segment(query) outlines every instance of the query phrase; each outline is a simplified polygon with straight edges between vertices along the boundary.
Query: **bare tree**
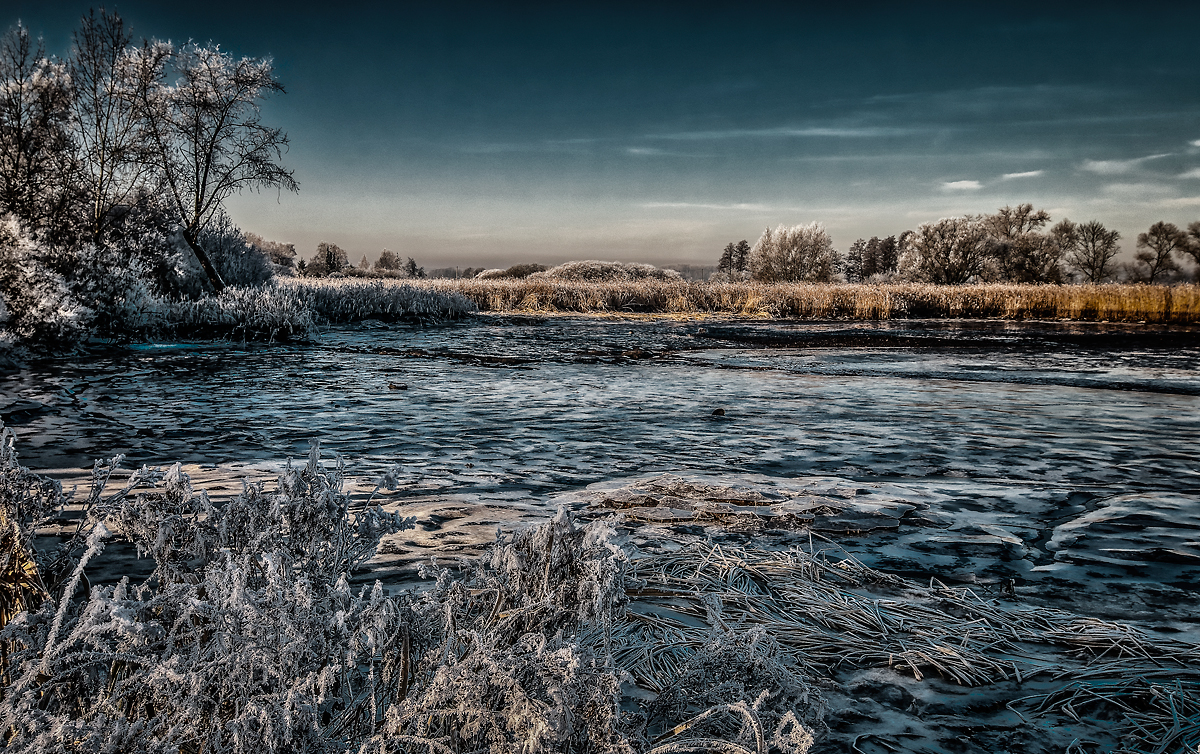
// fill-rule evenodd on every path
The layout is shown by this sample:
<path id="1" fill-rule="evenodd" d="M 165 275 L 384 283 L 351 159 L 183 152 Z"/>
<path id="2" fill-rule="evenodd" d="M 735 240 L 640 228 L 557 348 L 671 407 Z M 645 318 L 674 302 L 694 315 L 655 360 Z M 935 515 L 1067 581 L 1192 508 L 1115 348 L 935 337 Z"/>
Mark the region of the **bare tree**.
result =
<path id="1" fill-rule="evenodd" d="M 1118 242 L 1120 235 L 1118 231 L 1106 229 L 1101 223 L 1095 220 L 1076 225 L 1065 219 L 1052 229 L 1051 234 L 1057 237 L 1058 242 L 1065 252 L 1065 261 L 1070 268 L 1076 270 L 1090 283 L 1100 283 L 1112 276 L 1117 271 L 1113 261 L 1119 252 Z"/>
<path id="2" fill-rule="evenodd" d="M 138 115 L 130 76 L 132 36 L 119 16 L 101 9 L 99 16 L 91 10 L 82 19 L 76 31 L 69 66 L 72 88 L 72 116 L 82 190 L 87 204 L 87 231 L 93 242 L 99 245 L 105 230 L 114 219 L 118 208 L 131 204 L 140 191 L 146 187 L 150 170 L 144 146 L 140 139 Z"/>
<path id="3" fill-rule="evenodd" d="M 1057 283 L 1062 281 L 1061 260 L 1064 252 L 1054 234 L 1047 235 L 1037 232 L 1050 221 L 1050 214 L 1044 210 L 1035 210 L 1032 204 L 1026 203 L 1015 207 L 1005 206 L 995 214 L 986 216 L 981 220 L 990 237 L 990 253 L 994 267 L 989 272 L 989 277 L 1020 283 Z"/>
<path id="4" fill-rule="evenodd" d="M 72 162 L 68 124 L 70 101 L 69 79 L 64 66 L 47 58 L 41 40 L 33 42 L 27 29 L 19 23 L 0 38 L 0 212 L 11 213 L 36 233 L 43 233 L 62 218 L 70 204 Z"/>
<path id="5" fill-rule="evenodd" d="M 921 225 L 914 231 L 903 236 L 903 248 L 899 262 L 900 271 L 908 279 L 923 282 L 954 285 L 968 283 L 983 273 L 990 258 L 990 251 L 988 230 L 979 217 L 965 216 L 939 220 Z"/>
<path id="6" fill-rule="evenodd" d="M 1185 245 L 1175 251 L 1181 255 L 1190 256 L 1193 262 L 1200 266 L 1200 221 L 1196 221 L 1189 224 L 1186 232 Z M 1200 276 L 1200 267 L 1196 273 Z"/>
<path id="7" fill-rule="evenodd" d="M 765 282 L 828 282 L 832 280 L 841 262 L 839 253 L 833 248 L 831 238 L 822 224 L 815 222 L 805 225 L 788 226 L 780 225 L 773 231 L 768 227 L 751 250 L 749 266 L 754 279 Z"/>
<path id="8" fill-rule="evenodd" d="M 1188 236 L 1173 224 L 1160 221 L 1152 225 L 1147 232 L 1139 234 L 1137 241 L 1138 250 L 1135 254 L 1134 272 L 1141 279 L 1153 283 L 1161 276 L 1180 269 L 1171 254 L 1188 246 Z"/>
<path id="9" fill-rule="evenodd" d="M 274 77 L 270 58 L 236 58 L 213 45 L 188 44 L 177 50 L 168 42 L 147 42 L 134 54 L 134 97 L 142 123 L 144 141 L 151 147 L 153 162 L 161 177 L 164 191 L 180 224 L 181 235 L 201 264 L 217 293 L 225 286 L 197 239 L 200 231 L 215 215 L 228 197 L 243 190 L 274 187 L 295 191 L 299 188 L 290 171 L 278 164 L 289 141 L 281 129 L 266 127 L 260 120 L 259 100 L 272 93 L 285 91 Z"/>

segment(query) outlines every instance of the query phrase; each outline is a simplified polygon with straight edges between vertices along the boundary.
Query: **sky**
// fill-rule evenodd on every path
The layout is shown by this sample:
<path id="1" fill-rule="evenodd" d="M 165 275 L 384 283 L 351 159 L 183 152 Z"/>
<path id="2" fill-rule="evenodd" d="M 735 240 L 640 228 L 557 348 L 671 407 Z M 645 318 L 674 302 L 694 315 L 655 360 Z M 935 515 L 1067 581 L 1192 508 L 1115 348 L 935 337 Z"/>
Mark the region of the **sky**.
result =
<path id="1" fill-rule="evenodd" d="M 263 103 L 263 121 L 286 130 L 291 144 L 284 161 L 301 185 L 298 193 L 242 194 L 227 203 L 238 226 L 311 254 L 322 239 L 344 247 L 352 261 L 390 249 L 429 268 L 595 259 L 713 265 L 729 241 L 755 240 L 766 226 L 822 221 L 843 251 L 858 237 L 894 235 L 927 221 L 1027 202 L 1078 222 L 1096 219 L 1120 232 L 1128 255 L 1138 234 L 1159 219 L 1182 225 L 1200 219 L 1200 59 L 1194 43 L 1200 4 L 856 4 L 849 11 L 790 4 L 579 4 L 229 3 L 122 2 L 111 5 L 140 37 L 217 43 L 234 55 L 270 56 L 286 92 Z M 56 55 L 68 52 L 71 31 L 88 5 L 40 0 L 0 0 L 0 21 L 25 23 Z"/>

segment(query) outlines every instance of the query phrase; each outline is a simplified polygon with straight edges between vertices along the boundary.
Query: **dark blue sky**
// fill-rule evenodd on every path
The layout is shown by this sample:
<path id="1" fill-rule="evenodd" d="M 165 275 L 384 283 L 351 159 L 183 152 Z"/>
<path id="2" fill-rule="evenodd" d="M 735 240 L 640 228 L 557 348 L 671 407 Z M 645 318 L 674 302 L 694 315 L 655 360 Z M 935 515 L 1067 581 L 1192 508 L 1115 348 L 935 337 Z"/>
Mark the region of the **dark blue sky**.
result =
<path id="1" fill-rule="evenodd" d="M 1122 231 L 1126 250 L 1150 222 L 1200 220 L 1200 59 L 1194 42 L 1200 11 L 1196 4 L 1061 5 L 1035 4 L 861 6 L 843 12 L 788 6 L 657 5 L 549 6 L 419 5 L 185 3 L 116 3 L 137 36 L 217 42 L 238 55 L 272 55 L 287 92 L 265 106 L 266 120 L 287 130 L 293 144 L 286 160 L 302 185 L 299 195 L 247 195 L 229 203 L 240 226 L 311 252 L 320 239 L 337 242 L 356 260 L 388 247 L 431 267 L 597 258 L 632 261 L 713 263 L 727 241 L 756 238 L 765 225 L 823 221 L 843 250 L 858 236 L 893 234 L 932 219 L 1027 201 L 1077 221 L 1097 219 Z M 17 1 L 4 3 L 7 24 L 21 19 L 57 53 L 66 52 L 71 30 L 87 5 Z"/>

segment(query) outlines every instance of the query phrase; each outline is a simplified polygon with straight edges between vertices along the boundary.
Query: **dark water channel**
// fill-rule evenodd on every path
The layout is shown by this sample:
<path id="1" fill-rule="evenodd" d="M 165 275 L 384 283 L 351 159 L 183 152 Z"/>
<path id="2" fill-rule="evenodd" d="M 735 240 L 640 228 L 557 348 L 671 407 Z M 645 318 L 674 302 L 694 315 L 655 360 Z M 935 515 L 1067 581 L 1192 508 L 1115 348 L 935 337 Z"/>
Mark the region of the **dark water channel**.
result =
<path id="1" fill-rule="evenodd" d="M 898 484 L 927 502 L 889 531 L 845 537 L 845 547 L 874 565 L 912 576 L 975 583 L 987 589 L 1012 584 L 1033 598 L 1191 633 L 1200 622 L 1195 600 L 1200 573 L 1200 330 L 1102 324 L 961 322 L 823 323 L 487 317 L 459 323 L 422 327 L 372 325 L 327 331 L 317 343 L 300 345 L 158 344 L 34 364 L 0 378 L 0 418 L 17 432 L 21 461 L 34 469 L 83 469 L 95 459 L 125 453 L 128 465 L 184 463 L 223 465 L 304 457 L 313 438 L 347 461 L 350 474 L 367 478 L 399 462 L 408 476 L 391 502 L 425 519 L 417 534 L 392 544 L 393 553 L 413 555 L 421 546 L 471 552 L 499 522 L 545 518 L 556 496 L 601 482 L 661 473 L 715 475 L 752 485 L 810 477 L 834 477 L 862 485 Z"/>

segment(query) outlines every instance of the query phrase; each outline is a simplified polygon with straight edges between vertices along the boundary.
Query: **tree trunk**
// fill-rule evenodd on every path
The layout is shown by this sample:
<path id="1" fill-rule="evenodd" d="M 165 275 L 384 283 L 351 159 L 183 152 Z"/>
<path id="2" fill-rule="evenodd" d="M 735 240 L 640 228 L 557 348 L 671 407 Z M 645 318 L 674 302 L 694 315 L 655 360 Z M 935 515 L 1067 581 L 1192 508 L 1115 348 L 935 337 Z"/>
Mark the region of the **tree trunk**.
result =
<path id="1" fill-rule="evenodd" d="M 184 239 L 199 261 L 215 293 L 219 294 L 226 288 L 225 284 L 211 262 L 207 254 L 194 238 L 192 233 L 185 229 L 182 234 Z"/>

